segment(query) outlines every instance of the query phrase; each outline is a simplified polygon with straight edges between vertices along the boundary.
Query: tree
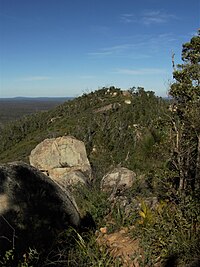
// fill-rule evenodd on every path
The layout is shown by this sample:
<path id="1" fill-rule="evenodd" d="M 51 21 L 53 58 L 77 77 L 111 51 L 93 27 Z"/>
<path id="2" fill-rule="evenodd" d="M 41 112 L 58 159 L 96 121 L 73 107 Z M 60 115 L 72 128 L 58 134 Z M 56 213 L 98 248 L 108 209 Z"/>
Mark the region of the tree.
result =
<path id="1" fill-rule="evenodd" d="M 187 188 L 199 189 L 200 185 L 200 123 L 199 119 L 200 115 L 200 29 L 197 35 L 193 37 L 188 43 L 183 44 L 182 51 L 182 56 L 183 64 L 179 64 L 174 68 L 173 77 L 176 80 L 171 85 L 169 93 L 174 99 L 174 105 L 172 109 L 173 126 L 176 138 L 176 144 L 173 149 L 174 155 L 174 164 L 179 173 L 180 180 L 179 187 L 180 190 L 184 190 Z"/>

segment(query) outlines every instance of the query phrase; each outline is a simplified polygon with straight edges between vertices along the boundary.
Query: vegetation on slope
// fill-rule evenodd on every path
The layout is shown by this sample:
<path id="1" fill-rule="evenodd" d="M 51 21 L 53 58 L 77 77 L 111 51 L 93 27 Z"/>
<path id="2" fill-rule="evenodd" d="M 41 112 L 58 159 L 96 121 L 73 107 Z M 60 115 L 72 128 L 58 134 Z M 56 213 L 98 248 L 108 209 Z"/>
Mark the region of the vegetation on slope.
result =
<path id="1" fill-rule="evenodd" d="M 1 132 L 0 141 L 0 161 L 3 162 L 21 159 L 27 161 L 31 150 L 43 139 L 66 135 L 71 135 L 85 142 L 88 156 L 92 166 L 95 179 L 91 190 L 80 190 L 77 199 L 93 216 L 98 227 L 102 226 L 109 209 L 106 195 L 99 191 L 99 182 L 103 175 L 110 169 L 120 165 L 136 171 L 138 175 L 142 173 L 147 186 L 143 188 L 141 184 L 135 184 L 130 192 L 130 198 L 139 197 L 141 203 L 140 210 L 136 210 L 128 217 L 116 206 L 112 211 L 112 219 L 116 224 L 110 231 L 118 229 L 123 226 L 129 227 L 129 233 L 134 238 L 139 238 L 145 252 L 140 266 L 152 266 L 161 262 L 167 266 L 199 266 L 199 241 L 200 205 L 199 201 L 200 173 L 200 125 L 199 121 L 200 81 L 200 33 L 183 46 L 182 56 L 183 64 L 174 69 L 174 81 L 170 88 L 170 93 L 173 98 L 171 103 L 155 96 L 153 92 L 146 91 L 142 88 L 133 88 L 126 92 L 114 87 L 105 88 L 82 96 L 65 103 L 50 111 L 36 114 L 24 118 L 14 123 L 7 124 Z M 100 251 L 92 234 L 86 238 L 77 234 L 76 241 L 77 245 L 72 247 L 66 258 L 65 247 L 66 243 L 62 239 L 63 244 L 62 259 L 64 263 L 56 266 L 120 266 L 120 262 L 111 258 L 106 251 Z M 159 199 L 156 209 L 152 209 L 143 200 L 150 196 L 155 196 Z"/>
<path id="2" fill-rule="evenodd" d="M 155 161 L 150 159 L 154 158 L 150 154 L 156 154 L 156 146 L 161 140 L 164 133 L 162 129 L 158 129 L 159 121 L 164 116 L 167 111 L 167 103 L 162 99 L 155 96 L 153 92 L 145 92 L 143 88 L 133 89 L 125 94 L 119 89 L 112 87 L 99 90 L 67 102 L 48 112 L 44 112 L 25 117 L 14 123 L 10 123 L 2 130 L 0 140 L 0 161 L 3 162 L 17 160 L 23 160 L 27 161 L 31 150 L 42 140 L 63 135 L 72 135 L 80 140 L 84 141 L 90 161 L 96 171 L 104 173 L 102 169 L 108 169 L 111 165 L 115 166 L 121 164 L 132 169 L 139 168 L 146 169 L 145 165 L 160 161 L 160 157 Z M 124 102 L 130 100 L 130 105 Z M 141 160 L 144 161 L 141 165 Z"/>

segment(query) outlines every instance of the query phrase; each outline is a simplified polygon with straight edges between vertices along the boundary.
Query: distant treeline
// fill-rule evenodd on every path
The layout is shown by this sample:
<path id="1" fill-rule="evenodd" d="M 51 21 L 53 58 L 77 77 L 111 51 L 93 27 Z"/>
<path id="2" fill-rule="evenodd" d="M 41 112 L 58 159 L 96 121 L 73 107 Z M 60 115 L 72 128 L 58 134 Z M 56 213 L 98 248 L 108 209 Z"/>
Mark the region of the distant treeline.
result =
<path id="1" fill-rule="evenodd" d="M 73 98 L 67 97 L 51 97 L 53 98 L 47 97 L 28 98 L 24 97 L 17 97 L 15 98 L 0 98 L 0 127 L 1 127 L 6 123 L 20 118 L 26 115 L 32 114 L 39 111 L 46 111 L 51 109 L 61 104 L 66 101 L 67 101 Z"/>

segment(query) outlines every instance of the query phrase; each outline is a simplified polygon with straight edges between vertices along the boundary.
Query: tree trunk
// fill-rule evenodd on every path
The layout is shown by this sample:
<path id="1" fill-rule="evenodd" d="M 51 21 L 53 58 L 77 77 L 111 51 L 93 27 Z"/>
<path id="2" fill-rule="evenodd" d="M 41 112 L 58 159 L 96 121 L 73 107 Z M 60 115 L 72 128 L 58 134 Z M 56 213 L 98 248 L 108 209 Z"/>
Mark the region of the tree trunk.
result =
<path id="1" fill-rule="evenodd" d="M 195 180 L 195 189 L 200 189 L 200 133 L 197 137 L 198 141 L 197 148 L 197 154 L 196 165 Z"/>

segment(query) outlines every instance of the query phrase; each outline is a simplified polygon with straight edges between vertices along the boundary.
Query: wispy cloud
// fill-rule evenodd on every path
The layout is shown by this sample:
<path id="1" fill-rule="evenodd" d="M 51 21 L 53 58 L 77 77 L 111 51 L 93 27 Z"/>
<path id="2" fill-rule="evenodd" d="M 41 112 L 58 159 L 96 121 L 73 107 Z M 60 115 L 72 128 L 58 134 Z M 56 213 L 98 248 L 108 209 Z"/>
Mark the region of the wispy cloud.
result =
<path id="1" fill-rule="evenodd" d="M 117 74 L 134 75 L 132 76 L 137 75 L 148 75 L 165 74 L 166 72 L 167 71 L 163 69 L 153 68 L 149 68 L 133 69 L 127 69 L 121 68 L 123 69 L 117 69 L 117 70 L 113 72 Z"/>
<path id="2" fill-rule="evenodd" d="M 100 56 L 98 57 L 107 56 L 116 55 L 120 56 L 121 55 L 125 55 L 123 54 L 131 50 L 135 47 L 135 44 L 119 44 L 121 45 L 116 45 L 109 47 L 107 47 L 103 48 L 96 52 L 91 52 L 87 54 L 90 56 Z"/>
<path id="3" fill-rule="evenodd" d="M 19 81 L 29 81 L 27 82 L 32 81 L 44 81 L 52 79 L 52 77 L 48 76 L 27 76 L 29 77 L 24 77 L 19 79 Z"/>
<path id="4" fill-rule="evenodd" d="M 145 59 L 151 58 L 158 54 L 162 51 L 168 52 L 170 48 L 170 52 L 171 50 L 172 45 L 177 39 L 177 37 L 173 34 L 169 32 L 170 33 L 152 34 L 139 34 L 129 37 L 129 39 L 125 41 L 125 43 L 113 45 L 114 46 L 100 48 L 96 51 L 91 52 L 87 53 L 88 56 L 96 58 L 128 58 L 134 60 L 141 59 Z"/>
<path id="5" fill-rule="evenodd" d="M 158 10 L 146 10 L 137 15 L 133 13 L 122 14 L 120 17 L 121 21 L 125 23 L 139 23 L 144 25 L 159 24 L 167 23 L 169 21 L 173 19 L 178 19 L 176 15 L 172 14 L 165 13 L 164 11 Z"/>
<path id="6" fill-rule="evenodd" d="M 177 19 L 177 17 L 176 16 L 172 14 L 168 14 L 163 12 L 159 10 L 154 10 L 149 11 L 144 11 L 141 16 L 141 22 L 146 25 L 155 24 L 159 24 L 166 23 L 172 19 Z"/>
<path id="7" fill-rule="evenodd" d="M 97 57 L 95 56 L 99 57 L 111 55 L 113 53 L 111 51 L 107 51 L 103 49 L 97 52 L 91 52 L 87 53 L 87 55 Z"/>
<path id="8" fill-rule="evenodd" d="M 130 13 L 125 13 L 127 14 L 122 14 L 120 18 L 121 18 L 121 22 L 122 21 L 125 23 L 131 23 L 136 21 L 136 16 L 135 15 Z"/>

